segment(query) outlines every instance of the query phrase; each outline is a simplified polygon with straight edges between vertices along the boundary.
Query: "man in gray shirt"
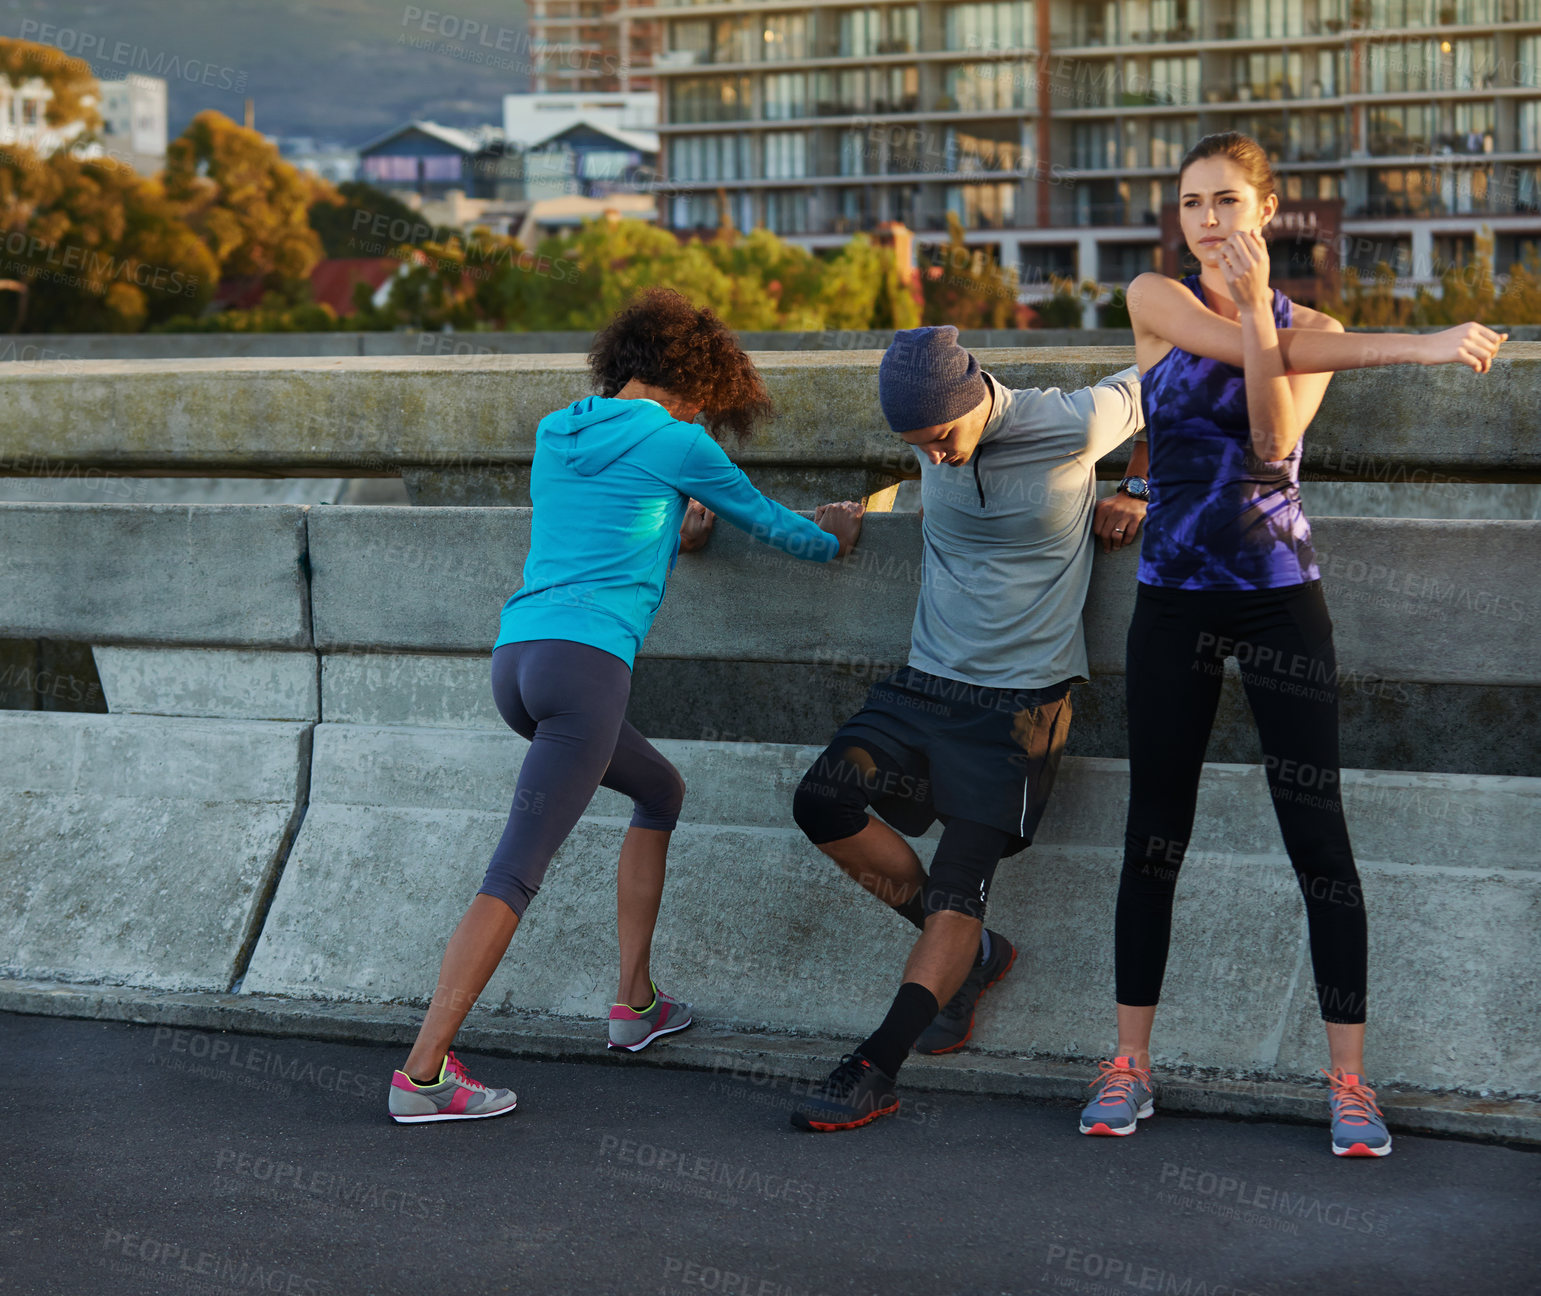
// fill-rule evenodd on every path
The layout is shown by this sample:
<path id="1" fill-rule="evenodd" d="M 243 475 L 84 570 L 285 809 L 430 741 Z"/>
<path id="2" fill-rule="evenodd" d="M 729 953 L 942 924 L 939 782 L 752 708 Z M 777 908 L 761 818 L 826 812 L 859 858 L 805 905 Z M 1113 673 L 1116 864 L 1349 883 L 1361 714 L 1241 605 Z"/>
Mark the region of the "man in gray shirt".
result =
<path id="1" fill-rule="evenodd" d="M 908 664 L 872 687 L 861 711 L 846 722 L 804 777 L 794 797 L 794 817 L 810 839 L 860 884 L 922 930 L 884 1023 L 791 1112 L 794 1127 L 819 1131 L 853 1128 L 898 1109 L 894 1079 L 908 1051 L 949 1052 L 967 1042 L 979 994 L 1004 976 L 1016 958 L 1011 942 L 982 924 L 997 862 L 1029 846 L 1058 768 L 1070 719 L 1069 686 L 1088 677 L 1081 614 L 1089 583 L 1094 535 L 1108 548 L 1132 542 L 1143 516 L 1144 481 L 1126 476 L 1117 498 L 1097 503 L 1095 462 L 1133 437 L 1138 441 L 1129 471 L 1143 475 L 1145 460 L 1139 378 L 1133 366 L 1079 391 L 1004 388 L 958 344 L 955 327 L 899 331 L 879 368 L 879 395 L 885 417 L 920 458 L 924 559 Z M 917 837 L 939 818 L 945 826 L 928 874 L 899 832 Z"/>

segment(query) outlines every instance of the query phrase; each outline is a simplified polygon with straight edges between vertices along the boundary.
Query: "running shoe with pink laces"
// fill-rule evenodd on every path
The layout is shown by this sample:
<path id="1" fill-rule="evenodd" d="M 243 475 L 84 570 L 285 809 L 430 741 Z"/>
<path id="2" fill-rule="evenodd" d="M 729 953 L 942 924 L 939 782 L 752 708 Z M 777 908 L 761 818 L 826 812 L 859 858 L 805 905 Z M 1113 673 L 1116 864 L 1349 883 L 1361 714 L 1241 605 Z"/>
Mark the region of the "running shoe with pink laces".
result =
<path id="1" fill-rule="evenodd" d="M 683 1030 L 692 1024 L 693 1018 L 690 1004 L 676 999 L 659 989 L 655 983 L 650 982 L 655 996 L 652 1002 L 645 1010 L 636 1010 L 624 1003 L 615 1003 L 610 1010 L 608 1048 L 636 1052 L 661 1036 Z"/>
<path id="2" fill-rule="evenodd" d="M 1376 1103 L 1374 1090 L 1363 1083 L 1361 1075 L 1321 1069 L 1329 1082 L 1332 1137 L 1332 1152 L 1338 1156 L 1359 1156 L 1382 1157 L 1390 1154 L 1392 1141 L 1381 1112 Z"/>
<path id="3" fill-rule="evenodd" d="M 1139 1120 L 1152 1116 L 1154 1108 L 1149 1069 L 1136 1067 L 1130 1056 L 1119 1056 L 1099 1062 L 1100 1075 L 1089 1084 L 1099 1086 L 1097 1094 L 1081 1113 L 1079 1129 L 1082 1134 L 1126 1136 L 1136 1132 Z"/>
<path id="4" fill-rule="evenodd" d="M 388 1101 L 389 1114 L 397 1123 L 420 1123 L 488 1118 L 516 1110 L 516 1096 L 512 1090 L 491 1088 L 471 1078 L 451 1050 L 441 1065 L 438 1081 L 425 1085 L 416 1084 L 402 1069 L 394 1071 Z"/>

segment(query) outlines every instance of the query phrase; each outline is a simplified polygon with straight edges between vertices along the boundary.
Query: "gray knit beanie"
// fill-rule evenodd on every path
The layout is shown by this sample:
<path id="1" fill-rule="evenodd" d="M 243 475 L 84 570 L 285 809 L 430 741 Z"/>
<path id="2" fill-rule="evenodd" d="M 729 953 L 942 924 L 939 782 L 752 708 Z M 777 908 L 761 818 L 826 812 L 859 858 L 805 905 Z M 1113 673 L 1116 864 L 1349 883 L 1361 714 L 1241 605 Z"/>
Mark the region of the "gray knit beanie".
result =
<path id="1" fill-rule="evenodd" d="M 958 329 L 950 324 L 897 331 L 880 364 L 878 379 L 880 406 L 893 431 L 901 433 L 947 424 L 969 412 L 988 397 L 988 389 L 976 358 L 957 343 Z"/>

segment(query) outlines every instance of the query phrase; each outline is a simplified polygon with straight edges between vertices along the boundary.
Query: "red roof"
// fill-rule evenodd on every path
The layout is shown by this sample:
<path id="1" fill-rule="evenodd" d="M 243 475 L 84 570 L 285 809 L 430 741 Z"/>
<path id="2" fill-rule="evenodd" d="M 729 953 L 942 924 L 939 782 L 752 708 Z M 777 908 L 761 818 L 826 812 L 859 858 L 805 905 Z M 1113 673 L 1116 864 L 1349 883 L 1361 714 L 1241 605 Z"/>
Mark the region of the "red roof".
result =
<path id="1" fill-rule="evenodd" d="M 354 314 L 353 289 L 357 282 L 365 282 L 373 292 L 398 272 L 404 262 L 392 257 L 372 258 L 328 258 L 317 263 L 310 274 L 311 293 L 316 304 L 329 304 L 339 317 Z M 264 291 L 261 275 L 228 277 L 219 282 L 212 302 L 216 309 L 253 309 L 260 306 Z"/>
<path id="2" fill-rule="evenodd" d="M 377 290 L 401 269 L 403 261 L 392 257 L 371 258 L 335 258 L 322 260 L 311 270 L 310 281 L 312 295 L 316 304 L 329 304 L 339 317 L 354 313 L 353 296 L 354 285 L 360 282 L 366 283 L 372 292 Z"/>

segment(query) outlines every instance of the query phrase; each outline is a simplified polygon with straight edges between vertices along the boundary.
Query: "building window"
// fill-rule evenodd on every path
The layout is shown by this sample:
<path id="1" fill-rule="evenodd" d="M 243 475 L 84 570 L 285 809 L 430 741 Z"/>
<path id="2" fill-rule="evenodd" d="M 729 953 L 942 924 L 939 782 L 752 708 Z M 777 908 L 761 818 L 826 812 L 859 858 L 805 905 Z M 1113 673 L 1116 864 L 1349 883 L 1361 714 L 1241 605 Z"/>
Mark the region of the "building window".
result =
<path id="1" fill-rule="evenodd" d="M 916 52 L 918 45 L 918 7 L 911 4 L 879 8 L 874 6 L 840 11 L 837 24 L 839 57 L 865 57 L 875 55 Z"/>
<path id="2" fill-rule="evenodd" d="M 1541 100 L 1530 100 L 1519 103 L 1518 120 L 1519 150 L 1525 152 L 1541 152 Z"/>
<path id="3" fill-rule="evenodd" d="M 1221 21 L 1219 34 L 1244 39 L 1255 39 L 1304 35 L 1304 5 L 1298 0 L 1237 0 L 1234 9 L 1234 23 Z"/>
<path id="4" fill-rule="evenodd" d="M 817 116 L 850 116 L 863 114 L 869 111 L 869 81 L 867 68 L 834 70 L 814 73 L 814 109 Z M 874 70 L 873 80 L 880 81 L 880 74 Z"/>
<path id="5" fill-rule="evenodd" d="M 1033 49 L 1036 44 L 1033 0 L 989 0 L 983 3 L 959 3 L 949 5 L 945 12 L 945 48 L 949 50 L 1010 50 Z"/>
<path id="6" fill-rule="evenodd" d="M 808 228 L 808 202 L 806 194 L 797 190 L 784 192 L 778 191 L 767 191 L 764 195 L 765 226 L 774 233 L 781 234 L 806 233 Z"/>
<path id="7" fill-rule="evenodd" d="M 1197 117 L 1178 117 L 1150 120 L 1150 150 L 1149 165 L 1156 168 L 1177 168 L 1187 148 L 1199 138 L 1198 121 Z"/>
<path id="8" fill-rule="evenodd" d="M 673 228 L 682 230 L 716 228 L 719 224 L 718 205 L 714 194 L 689 194 L 675 197 L 673 201 Z"/>
<path id="9" fill-rule="evenodd" d="M 1120 242 L 1098 244 L 1098 279 L 1104 283 L 1128 284 L 1141 273 L 1157 269 L 1156 262 L 1157 245 L 1147 243 L 1129 243 Z"/>
<path id="10" fill-rule="evenodd" d="M 697 123 L 747 120 L 750 115 L 750 79 L 741 75 L 697 78 L 684 78 L 674 81 L 670 89 L 671 111 L 670 121 L 680 123 Z"/>
<path id="11" fill-rule="evenodd" d="M 1339 132 L 1341 119 L 1339 112 L 1292 112 L 1287 123 L 1285 158 L 1289 161 L 1327 161 L 1338 160 L 1340 156 Z"/>
<path id="12" fill-rule="evenodd" d="M 764 16 L 761 34 L 762 56 L 765 61 L 785 61 L 807 57 L 807 15 L 800 13 L 790 14 L 773 14 Z"/>
<path id="13" fill-rule="evenodd" d="M 801 178 L 807 176 L 807 145 L 808 137 L 806 132 L 767 132 L 762 139 L 764 154 L 764 177 L 772 180 Z"/>
<path id="14" fill-rule="evenodd" d="M 1019 133 L 1016 123 L 992 129 L 988 127 L 970 129 L 948 128 L 945 135 L 945 170 L 949 172 L 1012 171 L 1020 168 L 1022 153 Z"/>
<path id="15" fill-rule="evenodd" d="M 762 115 L 765 120 L 788 120 L 807 116 L 807 75 L 803 73 L 777 73 L 764 76 L 763 82 L 763 106 Z"/>
<path id="16" fill-rule="evenodd" d="M 418 161 L 417 157 L 391 156 L 366 156 L 363 160 L 363 171 L 367 178 L 383 182 L 414 183 L 418 180 Z"/>
<path id="17" fill-rule="evenodd" d="M 1199 103 L 1199 60 L 1196 56 L 1146 59 L 1126 59 L 1124 65 L 1124 82 L 1120 99 L 1123 105 L 1133 106 L 1183 104 Z"/>
<path id="18" fill-rule="evenodd" d="M 21 125 L 34 126 L 41 121 L 40 105 L 38 100 L 34 98 L 24 98 L 20 100 Z"/>
<path id="19" fill-rule="evenodd" d="M 1117 137 L 1114 123 L 1098 121 L 1074 122 L 1072 157 L 1072 166 L 1078 170 L 1112 169 L 1116 166 L 1117 150 Z"/>
<path id="20" fill-rule="evenodd" d="M 869 173 L 868 158 L 871 141 L 867 132 L 860 130 L 847 130 L 841 132 L 839 138 L 839 174 L 843 176 L 861 176 Z"/>
<path id="21" fill-rule="evenodd" d="M 668 155 L 672 179 L 688 181 L 735 180 L 747 177 L 748 169 L 745 164 L 746 138 L 736 133 L 721 133 L 710 135 L 677 137 L 671 142 Z"/>
<path id="22" fill-rule="evenodd" d="M 946 69 L 946 95 L 940 106 L 943 110 L 971 112 L 1008 112 L 1027 108 L 1036 92 L 1036 86 L 1030 66 L 1022 63 L 988 63 L 953 65 Z"/>
<path id="23" fill-rule="evenodd" d="M 963 228 L 1004 228 L 1014 224 L 1018 185 L 1007 183 L 972 185 L 952 185 L 946 187 L 946 211 L 956 215 Z"/>

